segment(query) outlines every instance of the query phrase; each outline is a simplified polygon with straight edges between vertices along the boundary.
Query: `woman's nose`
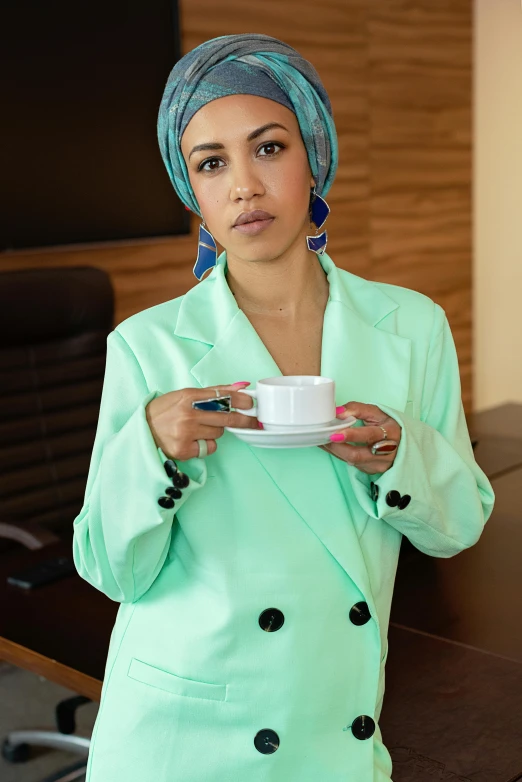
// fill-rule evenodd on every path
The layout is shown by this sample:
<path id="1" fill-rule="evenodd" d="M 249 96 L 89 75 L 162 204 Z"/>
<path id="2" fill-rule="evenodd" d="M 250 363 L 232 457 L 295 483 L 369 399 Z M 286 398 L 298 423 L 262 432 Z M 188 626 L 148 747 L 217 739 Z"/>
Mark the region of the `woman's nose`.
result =
<path id="1" fill-rule="evenodd" d="M 257 195 L 262 195 L 264 191 L 263 185 L 259 177 L 251 166 L 245 165 L 235 167 L 232 173 L 231 190 L 231 197 L 234 201 L 238 198 L 245 199 L 249 199 Z"/>

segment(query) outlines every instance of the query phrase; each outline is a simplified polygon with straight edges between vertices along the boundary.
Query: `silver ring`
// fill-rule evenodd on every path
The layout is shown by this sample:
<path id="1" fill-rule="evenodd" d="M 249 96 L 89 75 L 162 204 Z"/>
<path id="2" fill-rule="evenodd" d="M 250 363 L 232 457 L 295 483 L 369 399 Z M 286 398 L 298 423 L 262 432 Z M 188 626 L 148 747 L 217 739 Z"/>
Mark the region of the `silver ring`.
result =
<path id="1" fill-rule="evenodd" d="M 216 396 L 216 397 L 220 397 L 221 396 L 221 392 L 217 389 L 214 389 Z"/>
<path id="2" fill-rule="evenodd" d="M 198 439 L 197 441 L 199 450 L 198 451 L 198 458 L 205 458 L 208 454 L 208 445 L 206 439 Z"/>
<path id="3" fill-rule="evenodd" d="M 383 426 L 379 425 L 379 428 L 381 428 L 384 434 L 383 440 L 384 439 L 385 441 L 388 437 L 386 429 Z"/>

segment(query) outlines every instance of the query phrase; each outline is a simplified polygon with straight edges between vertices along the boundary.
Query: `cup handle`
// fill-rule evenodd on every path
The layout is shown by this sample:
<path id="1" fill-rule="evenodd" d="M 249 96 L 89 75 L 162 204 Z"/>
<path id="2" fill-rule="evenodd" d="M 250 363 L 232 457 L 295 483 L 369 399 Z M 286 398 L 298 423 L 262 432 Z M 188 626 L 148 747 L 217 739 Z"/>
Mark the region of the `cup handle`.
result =
<path id="1" fill-rule="evenodd" d="M 250 409 L 243 409 L 231 408 L 236 411 L 248 416 L 256 417 L 257 414 L 256 409 L 256 404 Z M 256 390 L 251 390 L 243 389 L 238 391 L 238 393 L 243 393 L 248 395 L 252 398 L 257 402 L 257 394 Z"/>

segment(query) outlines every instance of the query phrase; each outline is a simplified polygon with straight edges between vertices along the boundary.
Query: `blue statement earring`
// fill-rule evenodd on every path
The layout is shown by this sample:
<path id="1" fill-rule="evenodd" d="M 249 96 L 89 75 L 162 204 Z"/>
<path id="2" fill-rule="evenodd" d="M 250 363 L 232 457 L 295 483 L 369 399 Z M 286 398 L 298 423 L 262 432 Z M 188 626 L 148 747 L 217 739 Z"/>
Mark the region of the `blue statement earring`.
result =
<path id="1" fill-rule="evenodd" d="M 198 255 L 193 270 L 195 276 L 200 282 L 205 272 L 216 266 L 217 250 L 216 243 L 213 236 L 204 226 L 204 219 L 199 228 Z"/>
<path id="2" fill-rule="evenodd" d="M 327 203 L 320 195 L 315 192 L 315 184 L 312 193 L 313 198 L 310 211 L 311 220 L 315 225 L 318 232 L 325 222 L 330 212 L 330 209 Z M 327 230 L 319 235 L 306 237 L 308 249 L 321 255 L 325 252 L 327 241 Z"/>
<path id="3" fill-rule="evenodd" d="M 198 281 L 201 281 L 205 273 L 216 265 L 217 253 L 217 246 L 213 236 L 206 228 L 204 218 L 199 227 L 198 254 L 194 265 L 193 272 Z M 315 192 L 315 184 L 312 193 L 312 200 L 310 212 L 311 220 L 319 231 L 325 222 L 330 212 L 330 208 L 327 203 L 320 195 Z M 327 230 L 319 235 L 306 237 L 307 245 L 309 250 L 318 253 L 322 255 L 325 251 L 327 242 Z"/>

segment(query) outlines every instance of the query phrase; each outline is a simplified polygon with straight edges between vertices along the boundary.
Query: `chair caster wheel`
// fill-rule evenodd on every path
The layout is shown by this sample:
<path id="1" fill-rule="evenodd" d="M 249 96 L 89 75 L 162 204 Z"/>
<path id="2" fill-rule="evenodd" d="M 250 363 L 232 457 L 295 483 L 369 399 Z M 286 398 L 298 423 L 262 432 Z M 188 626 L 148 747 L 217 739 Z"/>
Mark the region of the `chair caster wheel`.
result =
<path id="1" fill-rule="evenodd" d="M 29 744 L 24 743 L 16 745 L 13 745 L 9 743 L 8 739 L 4 739 L 2 745 L 1 752 L 3 759 L 10 763 L 22 763 L 26 762 L 30 759 L 31 753 Z"/>

